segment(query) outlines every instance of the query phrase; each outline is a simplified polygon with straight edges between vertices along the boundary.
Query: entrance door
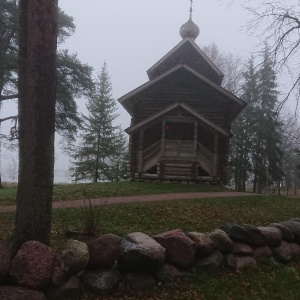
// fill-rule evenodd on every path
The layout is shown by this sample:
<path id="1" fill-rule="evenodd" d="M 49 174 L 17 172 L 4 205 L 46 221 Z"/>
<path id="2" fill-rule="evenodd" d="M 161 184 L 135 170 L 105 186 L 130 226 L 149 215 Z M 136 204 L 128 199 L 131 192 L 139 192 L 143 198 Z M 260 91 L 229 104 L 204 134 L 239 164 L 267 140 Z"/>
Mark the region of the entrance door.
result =
<path id="1" fill-rule="evenodd" d="M 166 139 L 165 146 L 165 156 L 178 157 L 194 157 L 194 124 L 192 123 L 167 122 L 165 128 L 165 135 Z"/>

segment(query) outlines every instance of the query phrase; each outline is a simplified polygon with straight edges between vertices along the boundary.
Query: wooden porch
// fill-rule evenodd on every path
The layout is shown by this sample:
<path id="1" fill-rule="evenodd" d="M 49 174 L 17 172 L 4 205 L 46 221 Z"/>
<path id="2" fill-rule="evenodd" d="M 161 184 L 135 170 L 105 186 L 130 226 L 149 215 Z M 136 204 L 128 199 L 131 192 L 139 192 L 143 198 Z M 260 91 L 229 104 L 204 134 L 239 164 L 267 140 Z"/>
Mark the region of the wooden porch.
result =
<path id="1" fill-rule="evenodd" d="M 183 181 L 220 181 L 220 167 L 221 151 L 220 141 L 228 136 L 228 133 L 223 130 L 198 113 L 194 112 L 188 105 L 180 103 L 175 103 L 158 113 L 143 120 L 128 128 L 127 131 L 130 135 L 130 147 L 132 155 L 130 159 L 131 172 L 130 174 L 131 178 L 168 180 Z"/>
<path id="2" fill-rule="evenodd" d="M 175 140 L 168 140 L 162 139 L 144 150 L 142 148 L 139 152 L 139 172 L 134 175 L 138 178 L 149 179 L 174 180 L 203 181 L 218 180 L 217 171 L 217 147 L 218 135 L 216 135 L 216 151 L 212 152 L 202 144 L 196 140 L 195 141 Z"/>

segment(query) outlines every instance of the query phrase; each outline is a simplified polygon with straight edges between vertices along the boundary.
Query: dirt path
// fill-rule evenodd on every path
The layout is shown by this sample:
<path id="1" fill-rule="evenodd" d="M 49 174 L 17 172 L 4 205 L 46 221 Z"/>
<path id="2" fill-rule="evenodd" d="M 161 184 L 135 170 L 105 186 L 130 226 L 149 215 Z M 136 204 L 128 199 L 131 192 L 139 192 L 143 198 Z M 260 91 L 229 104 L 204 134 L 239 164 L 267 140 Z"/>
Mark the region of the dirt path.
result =
<path id="1" fill-rule="evenodd" d="M 144 195 L 135 196 L 117 197 L 113 197 L 99 198 L 91 199 L 92 204 L 95 206 L 116 204 L 125 203 L 123 204 L 132 203 L 153 202 L 168 201 L 190 199 L 196 199 L 228 197 L 254 196 L 256 195 L 252 193 L 232 192 L 211 192 L 207 193 L 201 192 L 195 192 L 193 193 L 172 193 L 166 194 Z M 70 208 L 78 208 L 83 207 L 88 204 L 87 200 L 68 200 L 70 201 L 53 202 L 53 209 Z M 16 208 L 15 206 L 0 206 L 0 213 L 9 212 L 14 212 Z"/>

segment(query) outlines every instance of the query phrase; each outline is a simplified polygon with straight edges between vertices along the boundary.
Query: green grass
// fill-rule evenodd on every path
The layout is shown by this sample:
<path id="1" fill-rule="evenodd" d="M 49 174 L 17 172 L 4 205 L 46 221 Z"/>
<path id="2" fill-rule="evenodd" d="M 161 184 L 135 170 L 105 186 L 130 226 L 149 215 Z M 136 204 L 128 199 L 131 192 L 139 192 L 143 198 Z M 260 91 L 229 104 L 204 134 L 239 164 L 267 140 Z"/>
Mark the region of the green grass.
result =
<path id="1" fill-rule="evenodd" d="M 17 188 L 13 187 L 8 187 L 10 188 L 6 188 L 0 189 L 0 205 L 14 205 L 15 203 L 16 196 L 17 192 Z"/>
<path id="2" fill-rule="evenodd" d="M 298 288 L 300 283 L 300 263 L 293 263 L 286 265 L 282 265 L 271 259 L 265 261 L 254 267 L 245 269 L 240 273 L 231 273 L 227 271 L 223 271 L 213 276 L 209 276 L 201 274 L 192 275 L 176 283 L 168 285 L 163 285 L 154 292 L 138 295 L 127 295 L 117 294 L 107 297 L 91 298 L 95 300 L 100 299 L 108 300 L 117 299 L 138 299 L 147 300 L 151 299 L 190 300 L 265 300 L 296 300 L 300 299 L 300 289 Z"/>
<path id="3" fill-rule="evenodd" d="M 194 200 L 181 200 L 169 202 L 144 203 L 109 205 L 94 208 L 94 212 L 98 216 L 99 222 L 99 230 L 103 233 L 113 232 L 122 236 L 130 232 L 138 231 L 142 231 L 150 235 L 173 229 L 180 228 L 185 231 L 189 231 L 196 230 L 202 232 L 213 230 L 226 222 L 232 222 L 241 224 L 246 223 L 254 225 L 265 225 L 269 223 L 294 217 L 300 216 L 300 200 L 281 197 L 252 196 L 244 197 L 232 198 L 218 198 Z M 53 217 L 54 230 L 64 229 L 65 230 L 83 230 L 83 209 L 62 209 L 60 210 L 55 210 Z"/>
<path id="4" fill-rule="evenodd" d="M 123 236 L 128 233 L 136 231 L 141 231 L 151 235 L 160 233 L 169 230 L 179 228 L 187 232 L 192 231 L 207 232 L 217 228 L 226 222 L 245 223 L 256 225 L 266 225 L 270 223 L 295 217 L 300 217 L 300 199 L 296 199 L 274 196 L 249 196 L 249 197 L 201 199 L 197 200 L 184 200 L 168 202 L 144 203 L 110 205 L 93 208 L 93 212 L 97 225 L 98 234 L 113 233 Z M 300 263 L 295 262 L 285 265 L 280 264 L 271 259 L 253 268 L 246 269 L 239 273 L 233 273 L 224 270 L 220 273 L 211 277 L 200 274 L 192 275 L 173 284 L 159 287 L 151 293 L 135 295 L 126 295 L 118 294 L 105 298 L 96 296 L 91 299 L 155 299 L 236 300 L 269 300 L 273 299 L 296 300 L 300 299 Z M 65 232 L 70 231 L 84 231 L 87 218 L 89 214 L 83 209 L 62 209 L 53 211 L 52 246 L 57 252 L 64 247 L 66 241 Z M 0 239 L 8 239 L 12 231 L 14 219 L 14 213 L 0 214 L 1 219 L 0 228 Z"/>
<path id="5" fill-rule="evenodd" d="M 293 199 L 284 197 L 270 196 L 250 196 L 248 197 L 218 198 L 191 200 L 182 200 L 167 202 L 144 203 L 109 205 L 102 206 L 93 208 L 92 212 L 97 224 L 97 231 L 102 234 L 107 233 L 113 233 L 123 236 L 130 232 L 141 231 L 151 235 L 178 228 L 182 229 L 186 232 L 191 231 L 207 232 L 219 227 L 226 222 L 230 222 L 242 224 L 246 223 L 254 225 L 265 225 L 269 223 L 287 219 L 294 217 L 300 217 L 300 199 Z M 88 213 L 83 209 L 72 209 L 57 209 L 53 211 L 52 239 L 54 248 L 63 246 L 63 234 L 68 231 L 85 231 L 85 222 L 90 219 Z M 14 214 L 1 214 L 0 240 L 7 237 L 13 226 Z"/>
<path id="6" fill-rule="evenodd" d="M 121 182 L 117 183 L 100 183 L 78 184 L 54 185 L 54 192 L 53 201 L 62 201 L 79 199 L 90 198 L 96 198 L 118 196 L 126 196 L 139 195 L 168 193 L 191 192 L 203 192 L 222 191 L 222 187 L 201 184 L 193 185 L 172 184 L 160 183 L 156 184 L 152 183 L 126 182 Z M 0 190 L 0 206 L 9 205 L 14 205 L 15 203 L 17 188 L 6 188 Z"/>

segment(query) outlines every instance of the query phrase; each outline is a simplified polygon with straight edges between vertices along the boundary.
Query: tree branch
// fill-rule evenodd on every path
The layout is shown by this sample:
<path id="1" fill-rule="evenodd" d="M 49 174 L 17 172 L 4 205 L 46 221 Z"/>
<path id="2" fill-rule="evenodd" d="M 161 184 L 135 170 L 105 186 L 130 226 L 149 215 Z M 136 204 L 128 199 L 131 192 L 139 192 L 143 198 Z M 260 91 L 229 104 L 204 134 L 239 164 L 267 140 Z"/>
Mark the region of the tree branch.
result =
<path id="1" fill-rule="evenodd" d="M 19 94 L 16 94 L 12 95 L 4 96 L 0 95 L 0 102 L 7 100 L 18 99 L 19 98 Z"/>
<path id="2" fill-rule="evenodd" d="M 10 116 L 5 118 L 0 119 L 0 123 L 5 122 L 3 121 L 13 120 L 14 120 L 14 121 L 18 119 L 18 115 L 14 116 Z"/>

